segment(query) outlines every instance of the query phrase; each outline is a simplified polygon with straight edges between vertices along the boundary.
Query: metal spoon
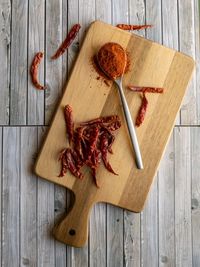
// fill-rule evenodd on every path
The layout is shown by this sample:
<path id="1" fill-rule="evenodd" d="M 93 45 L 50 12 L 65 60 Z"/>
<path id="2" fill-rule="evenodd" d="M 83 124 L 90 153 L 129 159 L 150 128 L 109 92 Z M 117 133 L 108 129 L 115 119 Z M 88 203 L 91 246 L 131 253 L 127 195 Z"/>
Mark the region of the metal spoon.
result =
<path id="1" fill-rule="evenodd" d="M 138 142 L 134 125 L 132 119 L 130 111 L 124 94 L 123 89 L 122 83 L 123 77 L 124 72 L 126 67 L 127 61 L 127 57 L 126 53 L 122 47 L 120 48 L 123 49 L 124 53 L 125 62 L 124 63 L 124 69 L 121 75 L 122 76 L 115 77 L 111 77 L 115 83 L 117 85 L 121 101 L 123 110 L 125 117 L 126 122 L 129 133 L 129 134 L 133 148 L 135 152 L 136 158 L 136 164 L 138 169 L 143 169 L 143 164 L 140 150 Z M 105 74 L 109 77 L 111 76 L 108 74 L 101 65 L 100 63 L 99 65 L 100 67 Z M 119 47 L 119 44 L 115 44 L 118 45 Z"/>

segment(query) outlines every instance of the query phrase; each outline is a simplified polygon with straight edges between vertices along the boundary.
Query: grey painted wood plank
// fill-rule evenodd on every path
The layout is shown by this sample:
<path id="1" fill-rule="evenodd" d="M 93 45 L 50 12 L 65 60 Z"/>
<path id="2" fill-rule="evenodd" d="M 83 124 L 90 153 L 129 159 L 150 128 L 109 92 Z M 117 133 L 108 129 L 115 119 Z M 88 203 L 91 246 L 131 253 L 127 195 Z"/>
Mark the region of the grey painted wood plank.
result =
<path id="1" fill-rule="evenodd" d="M 21 149 L 21 154 L 19 160 L 19 162 L 21 173 L 20 202 L 20 239 L 21 263 L 21 267 L 26 265 L 31 266 L 37 266 L 37 178 L 32 172 L 37 150 L 37 128 L 30 127 L 24 128 L 16 128 L 21 131 L 21 139 L 20 143 Z"/>
<path id="2" fill-rule="evenodd" d="M 63 187 L 56 185 L 55 186 L 55 191 L 54 195 L 55 197 L 54 208 L 55 214 L 54 212 L 55 222 L 60 221 L 63 216 L 66 212 L 66 201 L 67 203 L 66 196 L 66 189 Z M 62 243 L 55 240 L 55 267 L 65 267 L 66 265 L 66 245 Z"/>
<path id="3" fill-rule="evenodd" d="M 161 44 L 162 42 L 162 32 L 161 9 L 161 0 L 146 0 L 146 23 L 154 25 L 152 28 L 146 30 L 146 37 Z"/>
<path id="4" fill-rule="evenodd" d="M 123 257 L 124 259 L 123 250 L 123 219 L 124 221 L 123 214 L 123 210 L 114 206 L 108 205 L 107 203 L 107 219 L 106 223 L 107 229 L 107 265 L 108 267 L 117 266 L 123 266 Z"/>
<path id="5" fill-rule="evenodd" d="M 79 1 L 77 0 L 68 0 L 68 11 L 67 9 L 68 15 L 68 29 L 70 29 L 74 24 L 79 23 Z M 75 60 L 78 54 L 79 48 L 79 34 L 78 34 L 75 39 L 71 46 L 69 47 L 67 55 L 67 74 L 69 78 L 69 76 L 73 67 Z M 67 267 L 71 267 L 73 266 L 74 248 L 67 246 Z M 68 210 L 70 205 L 71 199 L 71 195 L 69 191 L 67 191 L 67 210 Z M 86 252 L 85 252 L 86 254 L 88 253 Z M 64 28 L 63 31 L 64 33 Z"/>
<path id="6" fill-rule="evenodd" d="M 142 25 L 145 24 L 145 1 L 143 0 L 131 0 L 133 1 L 129 1 L 129 20 L 130 24 Z M 134 31 L 134 33 L 144 37 L 145 35 L 145 30 L 142 30 L 138 31 Z"/>
<path id="7" fill-rule="evenodd" d="M 141 214 L 141 263 L 143 266 L 147 266 L 150 264 L 152 266 L 158 266 L 159 262 L 159 253 L 158 224 L 158 175 L 154 179 L 154 183 L 149 194 L 144 211 Z M 162 26 L 161 17 L 161 0 L 154 1 L 150 0 L 146 0 L 145 10 L 146 16 L 146 23 L 154 25 L 154 27 L 146 30 L 146 37 L 159 43 L 162 43 L 162 33 L 161 24 Z"/>
<path id="8" fill-rule="evenodd" d="M 123 244 L 124 248 L 124 266 L 140 266 L 141 262 L 140 261 L 140 255 L 141 251 L 140 249 L 141 245 L 140 226 L 141 228 L 140 222 L 141 218 L 140 217 L 140 213 L 137 214 L 124 210 L 124 240 Z M 129 1 L 129 23 L 138 25 L 145 24 L 145 4 L 144 0 L 132 0 L 134 1 Z M 145 30 L 140 30 L 142 31 L 134 31 L 134 34 L 137 34 L 141 36 L 145 37 Z"/>
<path id="9" fill-rule="evenodd" d="M 77 0 L 68 0 L 68 29 L 70 29 L 74 24 L 79 23 L 79 11 L 78 13 L 79 7 L 79 1 Z M 76 39 L 75 37 L 74 41 L 70 47 L 69 46 L 68 53 L 67 63 L 68 67 L 68 75 L 69 75 L 71 71 L 76 58 L 78 54 L 79 48 L 79 34 L 77 34 Z M 83 26 L 81 23 L 81 27 Z"/>
<path id="10" fill-rule="evenodd" d="M 129 267 L 133 266 L 135 267 L 140 266 L 140 248 L 141 244 L 140 239 L 141 241 L 140 230 L 140 213 L 135 213 L 124 210 L 124 240 L 123 244 L 124 248 L 124 266 Z"/>
<path id="11" fill-rule="evenodd" d="M 177 127 L 175 130 L 175 248 L 176 256 L 175 254 L 176 262 L 176 266 L 187 267 L 192 265 L 192 251 L 191 228 L 191 165 L 190 129 L 186 128 Z"/>
<path id="12" fill-rule="evenodd" d="M 199 141 L 200 135 L 200 128 L 194 127 L 196 128 L 190 128 L 191 144 L 191 162 L 192 194 L 191 204 L 192 212 L 192 248 L 193 266 L 195 267 L 200 266 L 200 226 L 199 228 L 200 222 L 200 175 L 199 171 L 200 161 L 200 145 Z"/>
<path id="13" fill-rule="evenodd" d="M 90 237 L 89 245 L 90 243 L 89 258 L 90 266 L 102 267 L 106 266 L 106 204 L 104 203 L 97 203 L 92 210 L 90 218 L 90 234 L 89 239 Z M 101 20 L 108 23 L 111 23 L 111 1 L 105 0 L 96 0 L 95 13 L 96 18 L 97 20 Z"/>
<path id="14" fill-rule="evenodd" d="M 47 88 L 45 91 L 45 123 L 47 126 L 50 122 L 53 114 L 57 105 L 59 99 L 60 99 L 62 91 L 62 56 L 55 60 L 51 60 L 51 56 L 55 53 L 62 42 L 62 1 L 60 0 L 58 1 L 47 1 L 46 4 L 46 82 Z"/>
<path id="15" fill-rule="evenodd" d="M 196 69 L 196 83 L 197 97 L 196 101 L 197 109 L 197 117 L 198 119 L 197 124 L 200 125 L 200 104 L 199 106 L 200 100 L 200 4 L 199 0 L 194 0 L 194 11 L 195 35 L 195 51 Z"/>
<path id="16" fill-rule="evenodd" d="M 164 45 L 170 48 L 177 50 L 179 49 L 178 20 L 177 0 L 171 0 L 169 1 L 162 1 L 162 11 L 161 9 L 162 15 L 162 33 L 163 45 Z M 180 111 L 177 115 L 176 121 L 175 123 L 176 125 L 180 125 Z"/>
<path id="17" fill-rule="evenodd" d="M 10 80 L 11 84 L 10 93 L 10 125 L 25 125 L 27 121 L 27 76 L 28 72 L 27 59 L 27 36 L 28 4 L 28 0 L 16 0 L 12 2 L 12 22 L 11 41 L 12 39 L 11 46 L 11 76 Z"/>
<path id="18" fill-rule="evenodd" d="M 114 26 L 119 23 L 128 23 L 129 21 L 129 1 L 127 0 L 119 0 L 117 1 L 112 1 L 112 23 Z"/>
<path id="19" fill-rule="evenodd" d="M 89 242 L 90 246 L 89 251 L 89 258 L 90 266 L 101 267 L 107 266 L 106 265 L 106 205 L 102 203 L 97 203 L 93 208 L 91 213 L 90 220 L 90 227 Z"/>
<path id="20" fill-rule="evenodd" d="M 0 212 L 1 216 L 0 223 L 0 241 L 2 242 L 2 185 L 3 175 L 2 176 L 3 169 L 2 171 L 3 165 L 2 167 L 3 159 L 3 135 L 2 133 L 3 129 L 4 128 L 0 127 L 0 178 L 1 176 L 0 183 L 0 190 L 1 194 L 0 201 Z M 2 244 L 1 242 L 0 245 L 0 261 L 2 258 Z"/>
<path id="21" fill-rule="evenodd" d="M 187 55 L 192 56 L 195 60 L 195 40 L 194 17 L 194 1 L 192 0 L 180 0 L 178 1 L 179 13 L 179 43 L 180 51 L 187 54 Z M 193 77 L 185 97 L 184 98 L 183 104 L 181 108 L 181 124 L 186 125 L 192 125 L 197 124 L 197 120 L 196 87 L 196 76 L 194 72 Z"/>
<path id="22" fill-rule="evenodd" d="M 81 44 L 85 36 L 86 31 L 89 26 L 95 19 L 95 1 L 89 0 L 79 0 L 79 4 L 78 8 L 79 12 L 79 23 L 81 24 L 81 28 L 79 32 L 79 43 Z"/>
<path id="23" fill-rule="evenodd" d="M 157 176 L 155 179 L 148 197 L 144 211 L 141 214 L 141 265 L 144 266 L 158 266 L 158 260 L 159 254 L 158 250 L 159 246 L 158 239 L 158 186 Z"/>
<path id="24" fill-rule="evenodd" d="M 28 93 L 27 104 L 28 108 L 27 113 L 27 125 L 44 125 L 44 91 L 38 90 L 32 85 L 30 74 L 30 68 L 33 58 L 36 53 L 40 51 L 45 52 L 44 42 L 44 38 L 45 10 L 45 0 L 39 1 L 41 0 L 30 0 L 29 3 L 29 15 L 28 46 L 28 90 L 27 95 Z M 41 84 L 44 84 L 44 69 L 45 55 L 39 67 L 38 77 Z"/>
<path id="25" fill-rule="evenodd" d="M 14 267 L 20 265 L 20 181 L 20 142 L 20 129 L 16 128 L 9 128 L 3 128 L 3 152 L 2 191 L 2 244 L 2 267 Z"/>
<path id="26" fill-rule="evenodd" d="M 158 224 L 159 228 L 159 267 L 170 267 L 175 266 L 175 238 L 174 234 L 175 230 L 174 213 L 175 215 L 174 202 L 174 194 L 175 190 L 174 185 L 174 175 L 175 177 L 174 168 L 174 138 L 173 133 L 170 140 L 163 158 L 160 165 L 158 174 L 159 176 L 158 184 L 159 192 L 159 197 L 158 201 L 159 209 L 159 220 Z"/>
<path id="27" fill-rule="evenodd" d="M 123 239 L 123 223 L 124 225 L 123 211 L 122 209 L 109 205 L 107 205 L 107 218 L 106 222 L 107 232 L 107 266 L 123 266 L 124 262 Z M 112 1 L 112 7 L 111 5 L 112 15 L 112 24 L 115 25 L 119 23 L 128 23 L 129 21 L 129 8 L 128 1 L 118 0 L 120 1 Z"/>
<path id="28" fill-rule="evenodd" d="M 38 262 L 38 266 L 45 267 L 55 267 L 55 245 L 54 247 L 55 240 L 52 234 L 52 230 L 54 223 L 54 184 L 46 181 L 40 178 L 38 180 L 37 211 L 37 248 Z M 46 131 L 46 127 L 38 128 L 38 148 L 42 147 L 41 146 L 41 140 Z"/>
<path id="29" fill-rule="evenodd" d="M 74 1 L 70 0 L 69 2 L 68 25 L 69 29 L 72 25 L 79 22 L 81 26 L 81 28 L 78 35 L 71 46 L 68 51 L 68 70 L 70 74 L 71 68 L 72 68 L 79 50 L 79 45 L 81 45 L 84 37 L 85 37 L 85 32 L 91 22 L 95 20 L 95 1 L 90 0 L 88 1 L 84 0 Z M 69 248 L 68 246 L 68 265 L 66 266 L 88 266 L 89 264 L 89 240 L 88 238 L 88 243 L 85 247 L 81 249 L 75 248 Z"/>
<path id="30" fill-rule="evenodd" d="M 66 214 L 67 202 L 67 195 L 66 188 L 61 186 L 55 185 L 54 190 L 55 190 L 54 194 L 55 198 L 54 208 L 55 212 L 55 222 L 59 221 L 63 216 L 63 214 Z M 66 245 L 60 242 L 55 240 L 55 266 L 62 267 L 62 266 L 66 266 L 67 262 L 67 249 Z M 68 1 L 62 1 L 62 39 L 63 41 L 66 37 L 68 30 Z M 68 51 L 67 51 L 63 54 L 62 59 L 62 71 L 61 75 L 62 77 L 61 90 L 64 90 L 68 75 L 68 68 L 67 63 L 68 55 Z"/>
<path id="31" fill-rule="evenodd" d="M 10 0 L 4 0 L 0 2 L 0 54 L 1 62 L 3 62 L 0 69 L 0 97 L 1 101 L 0 110 L 0 123 L 1 125 L 5 125 L 9 123 L 9 98 L 10 76 L 10 31 L 11 5 Z"/>

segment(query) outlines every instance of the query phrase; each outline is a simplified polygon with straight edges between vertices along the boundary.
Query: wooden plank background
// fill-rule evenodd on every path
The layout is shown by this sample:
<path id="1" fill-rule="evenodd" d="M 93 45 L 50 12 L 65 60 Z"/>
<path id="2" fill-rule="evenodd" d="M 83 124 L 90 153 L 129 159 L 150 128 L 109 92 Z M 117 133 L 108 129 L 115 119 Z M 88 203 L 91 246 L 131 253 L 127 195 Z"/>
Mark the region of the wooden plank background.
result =
<path id="1" fill-rule="evenodd" d="M 200 43 L 199 0 L 191 0 L 65 0 L 0 0 L 0 56 L 1 60 L 0 77 L 0 169 L 1 176 L 0 187 L 1 192 L 0 205 L 1 212 L 0 227 L 1 244 L 0 249 L 1 266 L 6 267 L 26 266 L 51 267 L 93 266 L 102 267 L 142 266 L 147 267 L 161 266 L 200 267 L 200 176 L 199 172 L 200 160 L 200 64 Z M 187 94 L 177 118 L 175 128 L 151 190 L 145 209 L 141 214 L 136 214 L 105 204 L 97 204 L 92 211 L 90 220 L 88 245 L 83 250 L 69 247 L 54 240 L 51 235 L 52 226 L 68 208 L 70 201 L 70 193 L 63 188 L 40 179 L 31 172 L 40 144 L 50 122 L 53 113 L 71 70 L 88 25 L 96 18 L 115 25 L 116 23 L 153 24 L 154 28 L 137 32 L 138 34 L 190 55 L 196 60 L 197 66 Z M 72 25 L 78 22 L 83 26 L 73 45 L 64 56 L 52 62 L 50 58 Z M 40 67 L 40 81 L 48 87 L 44 93 L 34 89 L 30 81 L 29 68 L 33 56 L 36 51 L 45 51 L 45 58 Z"/>

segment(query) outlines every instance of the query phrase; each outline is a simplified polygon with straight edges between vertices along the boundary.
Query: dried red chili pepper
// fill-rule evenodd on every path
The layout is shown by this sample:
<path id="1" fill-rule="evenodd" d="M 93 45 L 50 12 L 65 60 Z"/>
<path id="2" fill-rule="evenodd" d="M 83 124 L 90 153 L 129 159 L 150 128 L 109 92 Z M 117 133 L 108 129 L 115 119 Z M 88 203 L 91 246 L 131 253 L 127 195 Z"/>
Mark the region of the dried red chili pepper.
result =
<path id="1" fill-rule="evenodd" d="M 75 164 L 75 159 L 74 161 L 72 150 L 69 148 L 67 148 L 65 153 L 68 167 L 71 173 L 76 177 L 80 179 L 84 178 L 83 177 L 82 173 L 78 170 L 76 165 Z"/>
<path id="2" fill-rule="evenodd" d="M 74 126 L 73 118 L 72 113 L 72 108 L 68 105 L 67 104 L 64 108 L 64 115 L 66 124 L 67 132 L 69 140 L 69 143 L 71 143 L 73 138 Z"/>
<path id="3" fill-rule="evenodd" d="M 92 173 L 93 178 L 95 183 L 98 188 L 100 187 L 98 183 L 98 181 L 96 175 L 96 171 L 100 163 L 101 159 L 101 152 L 98 150 L 94 150 L 91 158 L 91 163 L 92 163 L 90 167 L 91 167 Z"/>
<path id="4" fill-rule="evenodd" d="M 39 52 L 37 53 L 36 53 L 34 57 L 31 65 L 30 72 L 32 80 L 33 85 L 38 89 L 41 90 L 45 89 L 45 86 L 43 86 L 39 83 L 38 78 L 38 70 L 39 64 L 40 64 L 44 54 L 43 52 Z"/>
<path id="5" fill-rule="evenodd" d="M 81 27 L 80 24 L 75 24 L 71 29 L 63 43 L 61 45 L 56 52 L 51 58 L 54 59 L 56 59 L 64 53 L 66 49 L 70 46 L 72 42 L 75 38 Z"/>
<path id="6" fill-rule="evenodd" d="M 106 134 L 104 134 L 101 136 L 100 149 L 102 155 L 102 159 L 107 170 L 112 173 L 116 175 L 119 175 L 115 173 L 107 159 L 108 145 L 108 140 Z"/>
<path id="7" fill-rule="evenodd" d="M 150 87 L 142 87 L 130 85 L 128 85 L 128 89 L 129 89 L 135 92 L 150 93 L 162 93 L 164 92 L 164 88 Z"/>
<path id="8" fill-rule="evenodd" d="M 148 103 L 148 101 L 145 95 L 145 93 L 143 93 L 142 102 L 137 116 L 136 121 L 136 126 L 139 127 L 142 123 L 144 120 L 147 109 Z"/>
<path id="9" fill-rule="evenodd" d="M 123 30 L 139 30 L 149 28 L 153 26 L 151 25 L 138 25 L 124 24 L 118 24 L 115 26 Z"/>
<path id="10" fill-rule="evenodd" d="M 88 150 L 87 158 L 89 161 L 93 153 L 97 146 L 98 136 L 99 138 L 99 132 L 100 132 L 98 127 L 93 127 L 93 130 L 89 141 L 89 145 Z"/>
<path id="11" fill-rule="evenodd" d="M 67 149 L 63 149 L 60 153 L 59 160 L 60 160 L 62 165 L 61 170 L 61 171 L 58 177 L 62 177 L 66 174 L 68 167 L 67 161 L 65 156 L 66 150 Z"/>
<path id="12" fill-rule="evenodd" d="M 75 150 L 83 161 L 84 157 L 82 147 L 83 135 L 84 127 L 78 127 L 75 132 L 74 135 L 74 148 Z"/>
<path id="13" fill-rule="evenodd" d="M 86 122 L 81 123 L 80 125 L 83 126 L 96 124 L 107 123 L 115 121 L 120 121 L 119 116 L 117 115 L 110 115 L 112 116 L 107 116 L 98 118 L 91 120 L 90 120 Z"/>

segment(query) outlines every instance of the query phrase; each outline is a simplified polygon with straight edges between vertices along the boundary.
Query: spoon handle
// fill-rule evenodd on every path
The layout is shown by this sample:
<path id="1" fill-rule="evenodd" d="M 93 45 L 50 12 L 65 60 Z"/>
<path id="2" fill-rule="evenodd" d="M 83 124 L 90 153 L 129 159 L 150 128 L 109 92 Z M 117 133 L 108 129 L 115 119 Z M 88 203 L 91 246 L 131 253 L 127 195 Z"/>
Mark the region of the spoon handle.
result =
<path id="1" fill-rule="evenodd" d="M 143 169 L 143 164 L 142 159 L 138 142 L 134 125 L 132 119 L 130 111 L 124 94 L 122 86 L 122 80 L 120 79 L 115 80 L 115 81 L 118 86 L 120 96 L 124 113 L 128 129 L 131 142 L 135 152 L 136 158 L 136 164 L 138 169 Z"/>

